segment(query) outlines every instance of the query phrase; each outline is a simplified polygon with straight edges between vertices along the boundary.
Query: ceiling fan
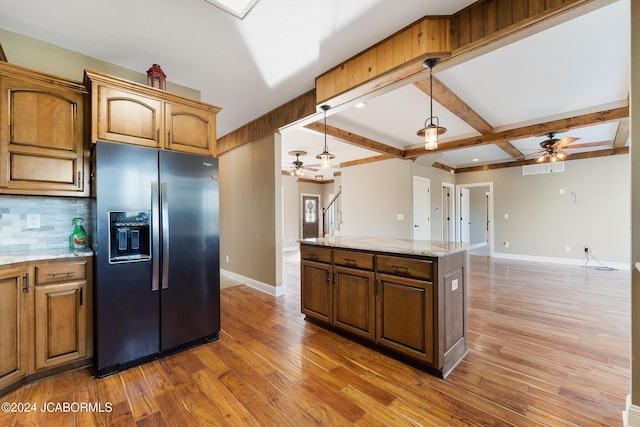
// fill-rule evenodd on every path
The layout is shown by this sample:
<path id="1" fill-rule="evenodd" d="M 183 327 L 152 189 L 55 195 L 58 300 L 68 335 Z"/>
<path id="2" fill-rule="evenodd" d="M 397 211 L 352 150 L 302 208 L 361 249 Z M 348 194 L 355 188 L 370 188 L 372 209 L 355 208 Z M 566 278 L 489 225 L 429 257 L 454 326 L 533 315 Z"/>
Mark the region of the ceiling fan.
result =
<path id="1" fill-rule="evenodd" d="M 556 132 L 550 132 L 546 134 L 547 139 L 540 142 L 541 149 L 536 154 L 536 162 L 541 163 L 548 161 L 555 162 L 564 160 L 569 155 L 561 148 L 565 148 L 570 144 L 578 140 L 580 138 L 570 137 L 566 137 L 561 139 L 555 138 Z"/>
<path id="2" fill-rule="evenodd" d="M 288 154 L 293 156 L 294 155 L 296 156 L 296 160 L 292 162 L 292 163 L 294 167 L 289 173 L 289 175 L 294 176 L 301 176 L 305 174 L 302 170 L 303 162 L 298 158 L 307 154 L 307 151 L 295 150 L 294 151 L 290 151 Z"/>

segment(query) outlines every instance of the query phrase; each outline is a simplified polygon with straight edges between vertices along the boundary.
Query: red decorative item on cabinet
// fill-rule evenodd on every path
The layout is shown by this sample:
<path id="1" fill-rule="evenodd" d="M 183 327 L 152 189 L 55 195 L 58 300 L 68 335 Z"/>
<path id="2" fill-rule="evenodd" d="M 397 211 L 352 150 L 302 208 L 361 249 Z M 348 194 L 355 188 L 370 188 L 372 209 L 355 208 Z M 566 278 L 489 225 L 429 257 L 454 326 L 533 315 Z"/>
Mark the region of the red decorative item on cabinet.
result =
<path id="1" fill-rule="evenodd" d="M 157 64 L 153 64 L 147 71 L 147 84 L 152 87 L 163 90 L 166 90 L 166 74 L 162 71 L 161 66 Z"/>

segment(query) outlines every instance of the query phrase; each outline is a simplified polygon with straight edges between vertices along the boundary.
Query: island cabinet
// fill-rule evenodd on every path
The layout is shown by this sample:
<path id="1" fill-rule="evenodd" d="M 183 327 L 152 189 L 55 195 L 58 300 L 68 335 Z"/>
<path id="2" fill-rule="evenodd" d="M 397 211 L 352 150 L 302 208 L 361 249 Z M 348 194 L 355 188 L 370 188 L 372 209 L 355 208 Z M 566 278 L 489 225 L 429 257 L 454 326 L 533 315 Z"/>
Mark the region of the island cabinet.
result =
<path id="1" fill-rule="evenodd" d="M 85 99 L 88 95 L 83 85 L 47 74 L 6 63 L 0 62 L 0 194 L 17 194 L 83 197 L 89 195 L 89 161 L 85 131 Z"/>
<path id="2" fill-rule="evenodd" d="M 413 363 L 445 378 L 468 352 L 466 302 L 466 252 L 456 245 L 454 250 L 433 251 L 435 256 L 413 254 L 414 248 L 398 253 L 389 253 L 389 246 L 383 246 L 379 252 L 358 240 L 358 245 L 345 238 L 337 241 L 333 239 L 306 239 L 301 242 L 301 308 L 307 319 L 355 338 L 361 342 Z"/>
<path id="3" fill-rule="evenodd" d="M 216 132 L 216 116 L 221 108 L 182 97 L 157 89 L 93 71 L 85 70 L 85 81 L 91 92 L 91 141 L 110 141 L 210 156 L 215 156 Z"/>
<path id="4" fill-rule="evenodd" d="M 92 273 L 92 257 L 75 257 L 71 258 L 25 262 L 0 266 L 0 395 L 25 382 L 68 369 L 90 364 L 93 353 L 91 277 Z"/>

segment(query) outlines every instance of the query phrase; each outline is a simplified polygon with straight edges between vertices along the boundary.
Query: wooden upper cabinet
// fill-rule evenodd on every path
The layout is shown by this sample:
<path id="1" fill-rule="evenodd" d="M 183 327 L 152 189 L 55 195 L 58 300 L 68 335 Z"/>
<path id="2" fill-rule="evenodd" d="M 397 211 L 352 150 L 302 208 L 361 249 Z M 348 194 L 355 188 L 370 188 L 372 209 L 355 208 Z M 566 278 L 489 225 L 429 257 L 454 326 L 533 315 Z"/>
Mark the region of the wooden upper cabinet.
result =
<path id="1" fill-rule="evenodd" d="M 192 106 L 177 102 L 167 102 L 165 105 L 165 123 L 167 136 L 164 148 L 176 151 L 190 152 L 190 153 L 206 155 L 214 155 L 215 144 L 216 140 L 216 112 L 206 108 Z"/>
<path id="2" fill-rule="evenodd" d="M 10 64 L 0 63 L 0 159 L 0 193 L 84 196 L 89 196 L 88 158 L 85 154 L 84 113 L 84 103 L 87 93 L 82 85 Z"/>
<path id="3" fill-rule="evenodd" d="M 163 131 L 162 112 L 162 102 L 149 96 L 145 96 L 121 89 L 97 85 L 97 105 L 97 112 L 93 120 L 93 131 L 98 133 L 94 139 L 117 142 L 160 148 L 160 136 Z"/>
<path id="4" fill-rule="evenodd" d="M 214 156 L 216 139 L 216 116 L 220 108 L 153 88 L 93 71 L 85 70 L 85 81 L 91 89 L 92 114 L 91 141 L 95 142 L 99 140 L 139 145 L 189 153 Z"/>

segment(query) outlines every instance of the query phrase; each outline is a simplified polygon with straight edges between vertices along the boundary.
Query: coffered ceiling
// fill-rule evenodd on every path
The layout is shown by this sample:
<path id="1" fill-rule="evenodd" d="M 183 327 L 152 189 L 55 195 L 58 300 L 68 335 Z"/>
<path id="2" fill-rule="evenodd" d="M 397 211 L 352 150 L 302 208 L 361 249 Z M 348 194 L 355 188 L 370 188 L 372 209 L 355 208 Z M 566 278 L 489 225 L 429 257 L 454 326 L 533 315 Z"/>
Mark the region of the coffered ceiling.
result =
<path id="1" fill-rule="evenodd" d="M 203 0 L 113 0 L 106 2 L 3 0 L 0 4 L 0 28 L 41 40 L 144 73 L 152 63 L 161 64 L 170 81 L 201 90 L 202 100 L 223 108 L 218 117 L 218 137 L 226 134 L 315 87 L 315 78 L 424 16 L 451 15 L 476 2 L 468 0 L 369 0 L 308 2 L 296 0 L 259 0 L 242 20 Z M 526 127 L 553 122 L 559 137 L 579 137 L 575 149 L 566 149 L 572 159 L 589 152 L 627 144 L 628 123 L 626 119 L 586 125 L 583 118 L 595 112 L 628 107 L 630 42 L 630 0 L 593 0 L 578 11 L 470 53 L 443 62 L 433 70 L 438 81 L 486 123 L 483 130 L 455 115 L 434 96 L 434 112 L 448 131 L 441 139 L 440 150 L 427 154 L 417 133 L 429 114 L 428 81 L 413 81 L 367 98 L 365 109 L 341 108 L 328 111 L 327 123 L 332 127 L 402 151 L 421 162 L 459 171 L 484 165 L 502 166 L 523 160 L 518 152 L 530 158 L 543 138 Z M 306 165 L 319 163 L 314 156 L 322 151 L 325 135 L 301 125 L 282 129 L 282 165 L 285 170 L 295 158 L 286 153 L 300 149 L 310 153 L 302 159 Z M 329 136 L 326 141 L 338 167 L 325 174 L 327 179 L 341 164 L 381 154 Z M 6 45 L 5 52 L 9 61 L 25 52 L 12 52 Z"/>

